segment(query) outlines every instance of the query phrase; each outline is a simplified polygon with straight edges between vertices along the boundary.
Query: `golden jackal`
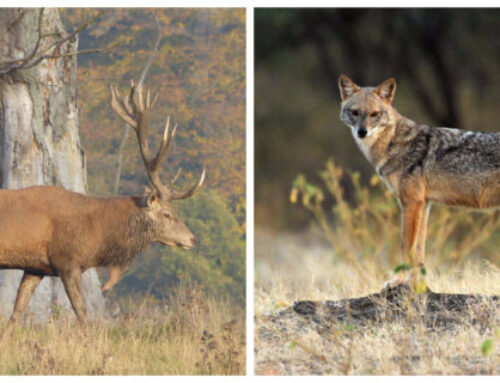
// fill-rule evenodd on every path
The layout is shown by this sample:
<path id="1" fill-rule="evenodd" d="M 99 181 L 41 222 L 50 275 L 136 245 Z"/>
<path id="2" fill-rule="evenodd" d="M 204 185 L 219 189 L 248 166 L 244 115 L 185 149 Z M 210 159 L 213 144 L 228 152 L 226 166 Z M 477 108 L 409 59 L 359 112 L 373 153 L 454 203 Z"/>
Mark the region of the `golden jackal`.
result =
<path id="1" fill-rule="evenodd" d="M 411 265 L 416 266 L 414 254 L 419 266 L 424 265 L 426 230 L 431 202 L 438 202 L 450 205 L 477 208 L 487 208 L 500 205 L 500 133 L 484 133 L 421 125 L 399 114 L 392 105 L 397 83 L 392 78 L 385 81 L 377 87 L 360 87 L 347 77 L 341 74 L 339 81 L 342 102 L 340 119 L 351 128 L 355 141 L 368 160 L 372 163 L 380 177 L 397 198 L 402 210 L 402 241 L 401 246 L 403 259 L 408 259 Z M 399 277 L 392 285 L 404 283 L 404 274 Z"/>

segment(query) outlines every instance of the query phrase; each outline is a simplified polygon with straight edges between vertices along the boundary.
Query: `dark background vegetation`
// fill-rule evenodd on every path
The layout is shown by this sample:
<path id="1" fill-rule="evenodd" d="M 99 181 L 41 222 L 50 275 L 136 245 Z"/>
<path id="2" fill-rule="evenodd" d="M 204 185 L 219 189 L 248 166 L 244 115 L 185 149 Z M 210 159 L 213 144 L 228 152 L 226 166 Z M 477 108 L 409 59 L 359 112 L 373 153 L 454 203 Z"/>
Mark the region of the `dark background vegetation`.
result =
<path id="1" fill-rule="evenodd" d="M 362 181 L 366 183 L 374 171 L 356 146 L 347 127 L 338 118 L 340 102 L 337 79 L 342 72 L 361 85 L 374 86 L 389 77 L 395 77 L 398 84 L 394 105 L 403 115 L 424 124 L 488 131 L 499 131 L 498 113 L 500 100 L 500 11 L 496 9 L 256 9 L 255 14 L 255 205 L 257 226 L 277 230 L 294 230 L 306 227 L 310 221 L 310 215 L 305 209 L 290 205 L 289 194 L 292 182 L 298 173 L 304 173 L 314 183 L 321 184 L 317 173 L 331 156 L 339 166 L 361 172 Z M 346 192 L 349 199 L 350 188 L 346 182 Z"/>
<path id="2" fill-rule="evenodd" d="M 143 85 L 160 93 L 153 112 L 150 140 L 152 146 L 156 147 L 167 116 L 179 125 L 170 158 L 163 165 L 162 176 L 165 181 L 173 177 L 179 167 L 183 167 L 183 174 L 176 184 L 176 188 L 185 188 L 195 182 L 203 167 L 207 167 L 207 178 L 202 189 L 192 198 L 174 203 L 186 224 L 197 237 L 197 246 L 190 251 L 155 245 L 139 256 L 112 292 L 112 296 L 147 295 L 159 300 L 167 297 L 178 285 L 196 284 L 210 295 L 230 300 L 244 307 L 245 279 L 245 11 L 241 9 L 209 9 L 181 8 L 149 10 L 148 9 L 110 9 L 79 35 L 79 50 L 86 50 L 111 45 L 114 49 L 101 53 L 78 56 L 78 83 L 80 134 L 87 160 L 89 194 L 106 196 L 113 194 L 118 154 L 125 123 L 110 109 L 108 85 L 116 85 L 125 93 L 132 78 L 137 82 L 157 39 L 156 14 L 163 38 Z M 122 176 L 118 195 L 141 193 L 148 181 L 135 135 L 131 131 L 124 147 Z M 91 9 L 69 9 L 61 11 L 67 30 L 71 31 L 99 12 Z"/>

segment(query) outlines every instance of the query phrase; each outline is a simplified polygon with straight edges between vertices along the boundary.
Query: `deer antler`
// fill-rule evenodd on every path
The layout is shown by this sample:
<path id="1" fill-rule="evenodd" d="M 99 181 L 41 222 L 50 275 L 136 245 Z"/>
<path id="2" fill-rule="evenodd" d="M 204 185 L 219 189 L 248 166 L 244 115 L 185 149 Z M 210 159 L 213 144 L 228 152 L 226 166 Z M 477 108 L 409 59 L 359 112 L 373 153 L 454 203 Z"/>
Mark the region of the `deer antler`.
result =
<path id="1" fill-rule="evenodd" d="M 145 98 L 142 86 L 136 91 L 135 85 L 132 81 L 129 95 L 121 97 L 119 91 L 110 85 L 111 97 L 111 107 L 117 114 L 135 130 L 138 140 L 141 154 L 150 180 L 153 186 L 162 198 L 169 200 L 183 199 L 192 196 L 202 185 L 204 181 L 206 172 L 204 168 L 198 182 L 186 191 L 182 192 L 172 190 L 161 182 L 159 175 L 159 170 L 161 163 L 170 155 L 172 141 L 177 129 L 177 123 L 170 131 L 170 119 L 168 116 L 158 152 L 153 158 L 150 154 L 147 138 L 148 136 L 149 120 L 152 109 L 158 99 L 158 94 L 152 94 L 150 90 L 147 90 Z M 175 179 L 181 174 L 179 172 Z"/>

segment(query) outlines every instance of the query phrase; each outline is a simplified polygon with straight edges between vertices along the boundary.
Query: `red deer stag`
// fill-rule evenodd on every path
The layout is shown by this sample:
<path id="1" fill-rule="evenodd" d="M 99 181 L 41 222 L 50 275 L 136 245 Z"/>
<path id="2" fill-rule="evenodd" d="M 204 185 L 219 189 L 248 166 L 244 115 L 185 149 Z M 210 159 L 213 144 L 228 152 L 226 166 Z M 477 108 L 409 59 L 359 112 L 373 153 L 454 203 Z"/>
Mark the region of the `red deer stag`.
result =
<path id="1" fill-rule="evenodd" d="M 160 165 L 169 155 L 176 127 L 170 130 L 168 117 L 157 155 L 152 157 L 147 143 L 149 121 L 152 108 L 159 98 L 132 85 L 129 95 L 122 98 L 116 88 L 111 87 L 111 105 L 113 110 L 135 130 L 143 160 L 153 189 L 143 195 L 126 197 L 102 198 L 83 195 L 53 186 L 39 186 L 16 190 L 0 190 L 0 269 L 23 269 L 24 273 L 17 294 L 14 309 L 4 333 L 4 340 L 27 305 L 34 291 L 44 276 L 60 276 L 74 311 L 81 324 L 86 324 L 86 309 L 81 287 L 81 275 L 86 269 L 101 266 L 109 266 L 110 276 L 102 291 L 110 289 L 138 254 L 154 241 L 164 245 L 191 248 L 195 243 L 195 238 L 179 217 L 170 201 L 191 197 L 201 186 L 205 177 L 205 168 L 198 182 L 185 192 L 174 191 L 161 182 L 159 175 Z"/>

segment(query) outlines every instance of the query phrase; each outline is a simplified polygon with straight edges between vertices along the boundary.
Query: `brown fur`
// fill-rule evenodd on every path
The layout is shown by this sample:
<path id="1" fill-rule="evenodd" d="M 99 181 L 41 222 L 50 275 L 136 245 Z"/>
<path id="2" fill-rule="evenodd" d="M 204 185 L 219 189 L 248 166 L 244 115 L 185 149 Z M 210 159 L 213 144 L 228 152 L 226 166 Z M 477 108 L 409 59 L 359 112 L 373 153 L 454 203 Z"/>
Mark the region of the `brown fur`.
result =
<path id="1" fill-rule="evenodd" d="M 146 212 L 149 206 L 140 206 L 145 197 L 96 198 L 84 195 L 53 186 L 39 186 L 18 190 L 0 190 L 0 269 L 21 269 L 25 272 L 18 291 L 14 310 L 7 331 L 25 308 L 32 294 L 44 276 L 61 276 L 72 305 L 80 321 L 85 324 L 86 319 L 85 304 L 81 290 L 81 273 L 89 268 L 100 266 L 111 266 L 110 280 L 105 287 L 106 291 L 118 281 L 121 274 L 138 254 L 147 246 L 160 238 L 154 227 L 153 221 Z"/>
<path id="2" fill-rule="evenodd" d="M 345 76 L 340 76 L 339 83 L 342 101 L 341 118 L 351 129 L 356 142 L 369 161 L 373 164 L 378 174 L 399 201 L 402 211 L 402 235 L 401 246 L 403 262 L 408 260 L 413 265 L 424 265 L 425 255 L 425 242 L 430 204 L 436 202 L 454 206 L 462 206 L 481 209 L 500 206 L 500 142 L 500 134 L 462 131 L 458 129 L 442 128 L 435 128 L 419 124 L 399 114 L 392 104 L 396 87 L 395 79 L 388 79 L 377 87 L 360 87 Z"/>
<path id="3" fill-rule="evenodd" d="M 198 182 L 185 192 L 174 191 L 161 182 L 159 175 L 160 165 L 168 157 L 176 127 L 170 130 L 168 119 L 158 153 L 154 157 L 150 155 L 147 141 L 148 121 L 157 96 L 148 91 L 145 96 L 142 86 L 138 91 L 133 84 L 128 97 L 121 98 L 117 89 L 111 87 L 111 106 L 136 132 L 141 153 L 153 189 L 141 196 L 112 198 L 90 197 L 53 186 L 40 186 L 17 190 L 0 190 L 0 269 L 24 269 L 24 275 L 19 287 L 14 310 L 2 339 L 7 337 L 14 323 L 25 308 L 33 292 L 45 275 L 60 276 L 77 317 L 82 324 L 86 324 L 86 310 L 81 288 L 81 273 L 87 269 L 98 266 L 110 266 L 110 276 L 102 291 L 108 290 L 115 284 L 132 261 L 145 247 L 154 242 L 188 249 L 195 245 L 195 238 L 180 218 L 171 204 L 172 200 L 189 198 L 202 186 L 206 173 L 204 169 Z"/>
<path id="4" fill-rule="evenodd" d="M 92 267 L 114 265 L 128 265 L 135 256 L 146 246 L 153 241 L 154 237 L 150 220 L 141 210 L 137 203 L 138 197 L 100 198 L 86 196 L 57 187 L 41 186 L 18 190 L 0 190 L 0 269 L 22 269 L 43 275 L 60 275 L 66 264 L 75 262 L 82 271 Z"/>

